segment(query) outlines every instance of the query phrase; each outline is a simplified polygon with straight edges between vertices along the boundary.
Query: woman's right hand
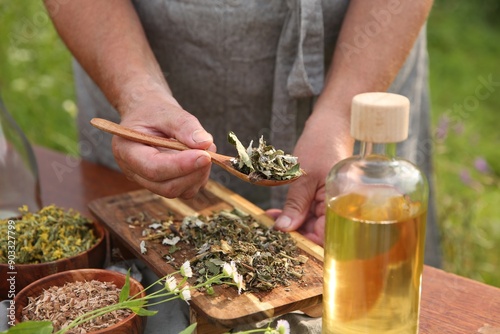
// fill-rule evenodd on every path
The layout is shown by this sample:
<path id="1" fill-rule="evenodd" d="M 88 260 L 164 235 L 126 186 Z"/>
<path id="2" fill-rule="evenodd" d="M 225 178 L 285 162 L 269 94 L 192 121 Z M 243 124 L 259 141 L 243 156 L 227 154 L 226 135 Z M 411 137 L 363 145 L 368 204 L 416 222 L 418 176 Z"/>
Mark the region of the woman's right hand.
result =
<path id="1" fill-rule="evenodd" d="M 162 96 L 144 96 L 141 103 L 134 103 L 134 110 L 121 110 L 121 125 L 138 131 L 168 138 L 173 138 L 194 149 L 183 151 L 178 151 L 153 147 L 114 136 L 112 142 L 113 153 L 118 164 L 127 177 L 155 193 L 168 198 L 192 198 L 207 181 L 210 173 L 211 161 L 210 155 L 204 150 L 216 151 L 212 136 L 204 130 L 197 118 L 186 111 L 167 93 Z"/>

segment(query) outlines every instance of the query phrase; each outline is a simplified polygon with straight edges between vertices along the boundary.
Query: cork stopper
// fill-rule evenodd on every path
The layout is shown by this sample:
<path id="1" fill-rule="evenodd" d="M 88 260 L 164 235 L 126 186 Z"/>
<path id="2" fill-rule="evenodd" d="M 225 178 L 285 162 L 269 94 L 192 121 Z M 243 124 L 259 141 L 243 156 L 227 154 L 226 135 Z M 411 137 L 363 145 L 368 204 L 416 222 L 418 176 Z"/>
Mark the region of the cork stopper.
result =
<path id="1" fill-rule="evenodd" d="M 410 104 L 408 98 L 401 95 L 382 92 L 375 92 L 373 93 L 365 93 L 357 95 L 352 99 L 351 114 L 351 135 L 357 140 L 375 143 L 390 143 L 403 141 L 408 137 L 409 115 L 409 110 Z"/>

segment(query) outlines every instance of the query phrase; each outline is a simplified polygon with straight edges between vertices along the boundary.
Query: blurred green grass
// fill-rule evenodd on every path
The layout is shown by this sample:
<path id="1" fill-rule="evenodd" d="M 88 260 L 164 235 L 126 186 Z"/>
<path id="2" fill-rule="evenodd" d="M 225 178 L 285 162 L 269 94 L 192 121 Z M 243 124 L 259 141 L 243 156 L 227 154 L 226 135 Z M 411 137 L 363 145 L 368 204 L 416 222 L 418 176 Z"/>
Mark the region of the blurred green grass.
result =
<path id="1" fill-rule="evenodd" d="M 500 70 L 499 66 L 500 44 L 500 25 L 496 19 L 500 14 L 500 2 L 491 0 L 477 2 L 436 0 L 428 25 L 428 42 L 430 58 L 430 79 L 435 141 L 435 167 L 439 220 L 442 231 L 442 243 L 444 255 L 444 269 L 491 285 L 500 286 L 500 259 L 497 247 L 500 241 L 500 180 L 500 156 L 499 152 L 500 134 L 498 127 L 500 104 Z"/>
<path id="2" fill-rule="evenodd" d="M 0 8 L 0 93 L 8 110 L 26 133 L 31 142 L 65 152 L 77 153 L 75 116 L 77 111 L 75 103 L 75 93 L 72 81 L 71 58 L 67 50 L 55 31 L 47 15 L 42 1 L 27 1 L 19 2 L 1 0 Z"/>
<path id="3" fill-rule="evenodd" d="M 500 24 L 496 22 L 500 14 L 500 3 L 496 0 L 473 2 L 462 0 L 436 0 L 428 24 L 428 39 L 431 73 L 430 78 L 433 119 L 437 197 L 444 255 L 444 270 L 500 287 L 499 258 L 497 247 L 500 243 L 500 158 L 498 151 L 500 140 L 498 128 L 500 105 L 500 73 L 498 63 L 500 52 Z M 55 32 L 40 1 L 0 1 L 0 93 L 8 109 L 33 143 L 76 155 L 78 151 L 75 118 L 77 112 L 71 69 L 71 57 Z M 484 80 L 493 82 L 486 88 Z"/>

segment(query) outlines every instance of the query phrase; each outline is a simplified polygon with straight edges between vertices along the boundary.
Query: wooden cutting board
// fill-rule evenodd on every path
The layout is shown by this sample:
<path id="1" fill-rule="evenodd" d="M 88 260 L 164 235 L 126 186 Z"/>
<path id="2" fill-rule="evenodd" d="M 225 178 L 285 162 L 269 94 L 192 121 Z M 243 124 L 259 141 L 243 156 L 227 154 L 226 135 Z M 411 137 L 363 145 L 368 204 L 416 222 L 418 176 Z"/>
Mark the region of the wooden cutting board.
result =
<path id="1" fill-rule="evenodd" d="M 99 199 L 89 203 L 90 210 L 109 230 L 117 238 L 137 257 L 142 259 L 160 278 L 177 270 L 164 260 L 163 255 L 168 254 L 168 248 L 158 243 L 148 243 L 148 250 L 146 254 L 141 254 L 140 247 L 142 228 L 130 228 L 126 220 L 128 216 L 136 216 L 142 212 L 147 212 L 152 218 L 165 219 L 168 212 L 173 213 L 180 218 L 197 214 L 209 215 L 218 210 L 237 208 L 251 215 L 263 225 L 272 226 L 274 222 L 259 208 L 233 192 L 210 180 L 206 187 L 194 199 L 188 200 L 162 198 L 146 190 L 141 190 Z M 237 325 L 254 322 L 298 310 L 313 309 L 320 310 L 323 280 L 323 248 L 294 232 L 291 236 L 296 240 L 298 245 L 310 259 L 303 266 L 305 274 L 302 280 L 287 287 L 278 287 L 269 292 L 245 293 L 238 295 L 236 289 L 214 286 L 216 293 L 214 297 L 197 291 L 192 293 L 191 307 L 199 317 L 202 317 L 217 327 L 233 328 Z"/>

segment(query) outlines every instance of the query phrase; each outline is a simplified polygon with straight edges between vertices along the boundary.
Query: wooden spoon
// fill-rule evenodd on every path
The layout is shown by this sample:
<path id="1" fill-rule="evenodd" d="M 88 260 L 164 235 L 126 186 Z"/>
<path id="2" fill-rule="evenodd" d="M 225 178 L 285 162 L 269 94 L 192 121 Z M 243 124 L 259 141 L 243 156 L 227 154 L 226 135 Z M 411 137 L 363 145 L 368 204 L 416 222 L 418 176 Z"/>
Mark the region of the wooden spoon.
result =
<path id="1" fill-rule="evenodd" d="M 174 139 L 170 139 L 143 133 L 137 131 L 120 125 L 105 119 L 97 118 L 93 118 L 90 122 L 93 126 L 101 130 L 121 137 L 133 141 L 153 146 L 167 148 L 182 151 L 192 149 L 182 143 Z M 227 156 L 208 151 L 212 161 L 230 173 L 236 176 L 242 180 L 256 185 L 267 186 L 281 186 L 296 181 L 300 176 L 287 180 L 282 180 L 262 179 L 255 181 L 250 179 L 248 175 L 241 172 L 234 168 L 231 161 L 234 157 Z"/>

